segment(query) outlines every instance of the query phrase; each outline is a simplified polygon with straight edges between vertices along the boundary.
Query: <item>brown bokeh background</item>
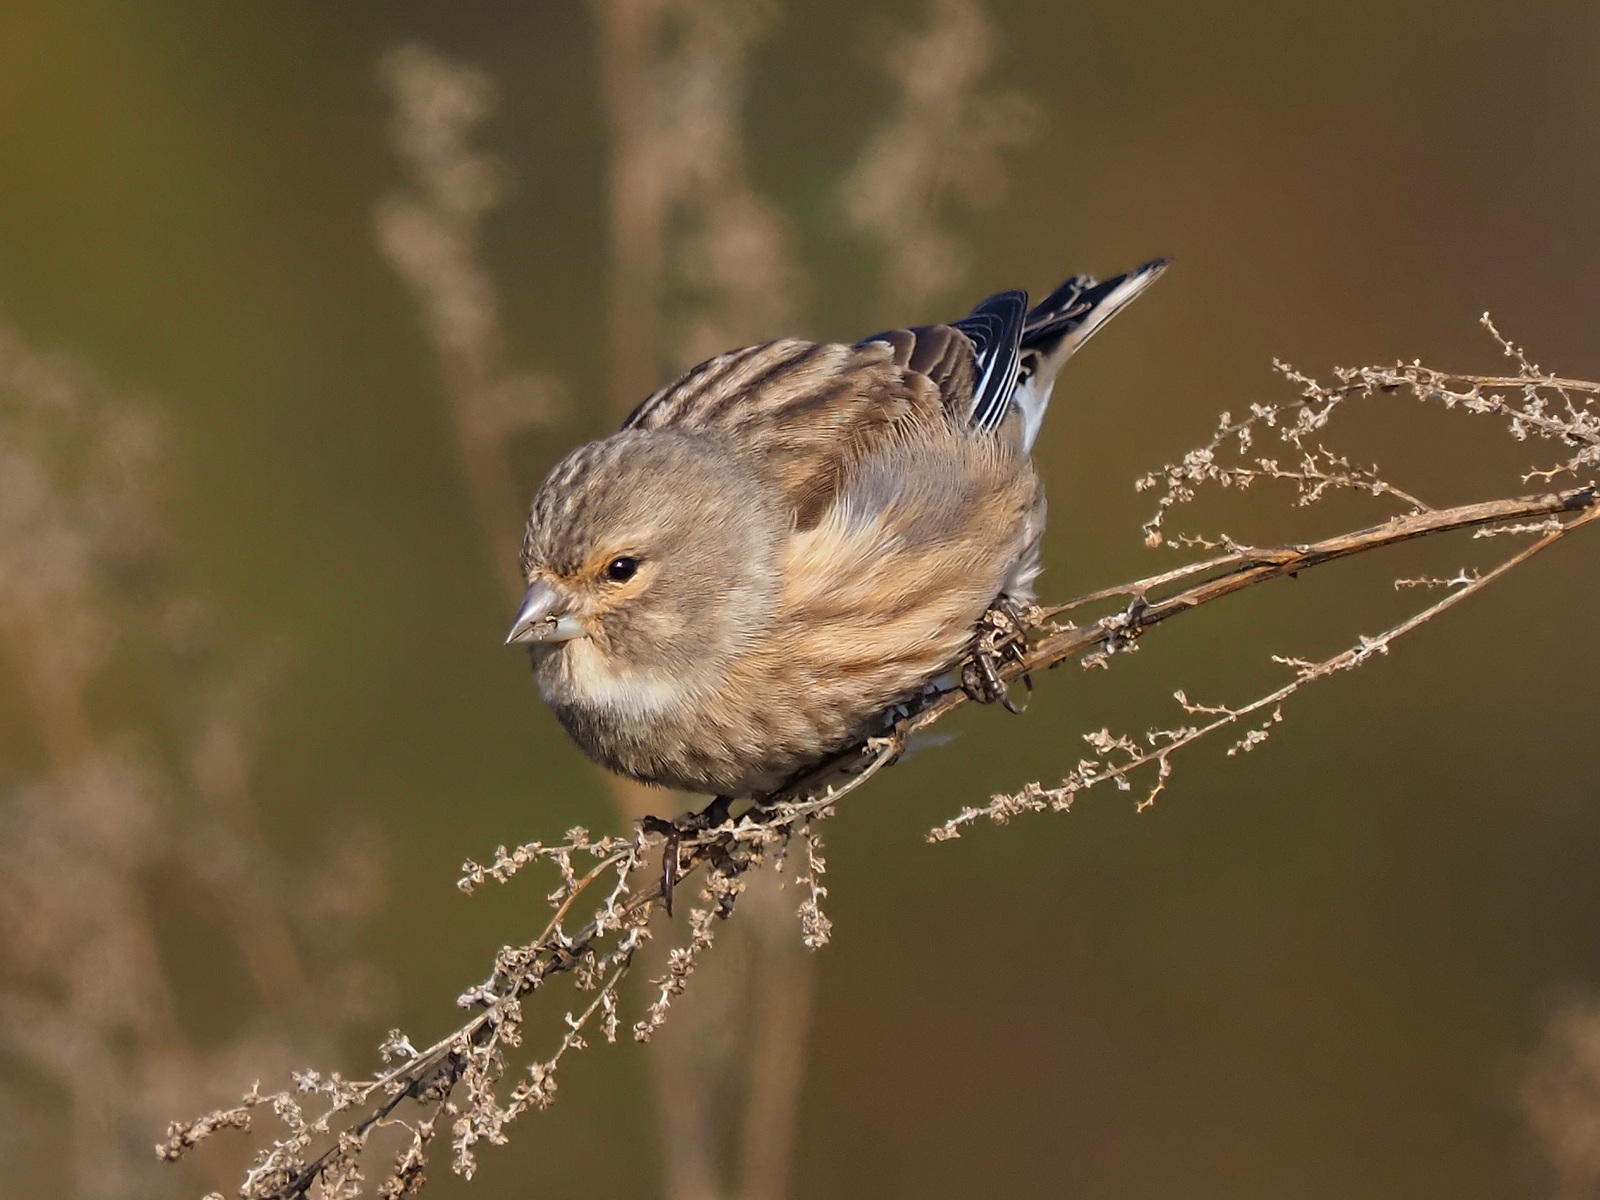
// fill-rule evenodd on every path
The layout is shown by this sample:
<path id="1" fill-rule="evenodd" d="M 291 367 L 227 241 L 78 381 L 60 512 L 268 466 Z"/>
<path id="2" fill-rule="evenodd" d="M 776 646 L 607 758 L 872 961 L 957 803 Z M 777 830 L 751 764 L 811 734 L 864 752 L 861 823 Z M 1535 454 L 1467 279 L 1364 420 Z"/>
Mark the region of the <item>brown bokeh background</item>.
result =
<path id="1" fill-rule="evenodd" d="M 1481 542 L 1332 567 L 1172 623 L 1109 673 L 1050 675 L 1023 720 L 990 709 L 962 714 L 958 738 L 893 770 L 827 826 L 834 944 L 819 953 L 792 1196 L 1545 1196 L 1558 1185 L 1523 1096 L 1551 1015 L 1600 984 L 1600 808 L 1594 758 L 1600 547 L 1586 532 L 1399 645 L 1391 656 L 1298 696 L 1273 740 L 1246 758 L 1197 749 L 1148 813 L 1120 794 L 1089 795 L 1075 810 L 929 847 L 921 834 L 964 804 L 1066 769 L 1085 730 L 1171 723 L 1170 691 L 1240 702 L 1280 677 L 1269 654 L 1325 655 L 1407 611 L 1393 577 L 1487 560 Z M 339 1064 L 358 1074 L 390 1025 L 426 1038 L 448 1029 L 459 989 L 483 975 L 495 947 L 543 920 L 537 883 L 465 900 L 451 887 L 461 858 L 570 827 L 620 825 L 606 790 L 538 702 L 522 657 L 500 646 L 508 611 L 472 511 L 434 361 L 411 297 L 376 248 L 373 205 L 401 184 L 377 62 L 396 44 L 417 40 L 493 75 L 502 101 L 475 138 L 517 182 L 483 226 L 482 257 L 500 292 L 507 359 L 562 381 L 570 415 L 513 443 L 516 482 L 527 493 L 566 448 L 607 431 L 607 132 L 592 12 L 579 4 L 28 1 L 0 10 L 0 311 L 31 344 L 90 360 L 113 387 L 154 396 L 175 447 L 164 481 L 175 571 L 211 597 L 225 640 L 281 647 L 277 681 L 262 704 L 252 786 L 264 843 L 292 862 L 352 828 L 382 843 L 383 904 L 349 952 L 374 965 L 363 1015 L 340 1034 Z M 951 218 L 972 269 L 921 311 L 884 312 L 873 247 L 850 230 L 838 186 L 893 99 L 878 63 L 922 5 L 788 4 L 752 56 L 744 129 L 750 181 L 787 218 L 807 280 L 799 323 L 823 338 L 957 313 L 987 291 L 1175 255 L 1169 275 L 1070 366 L 1038 450 L 1053 503 L 1044 591 L 1056 599 L 1176 564 L 1139 541 L 1152 502 L 1131 481 L 1208 436 L 1217 412 L 1286 396 L 1271 359 L 1309 369 L 1412 357 L 1459 370 L 1500 369 L 1477 319 L 1485 309 L 1543 365 L 1575 377 L 1600 376 L 1593 279 L 1600 270 L 1600 9 L 1585 3 L 1061 4 L 1019 0 L 990 6 L 1003 44 L 993 80 L 1032 102 L 1033 140 L 1003 154 L 1009 185 L 991 206 Z M 522 1124 L 467 1186 L 436 1164 L 430 1195 L 650 1197 L 660 1187 L 645 1056 L 621 1045 L 566 1065 L 557 1107 Z M 1420 416 L 1393 400 L 1368 404 L 1342 444 L 1436 503 L 1514 493 L 1540 454 L 1464 417 Z M 164 953 L 185 1034 L 199 1047 L 227 1042 L 247 1019 L 239 968 L 179 901 L 159 901 Z M 70 1195 L 62 1094 L 33 1079 L 35 1114 L 1 1145 L 0 1195 Z M 1376 501 L 1346 497 L 1322 513 L 1296 513 L 1265 491 L 1198 504 L 1180 527 L 1260 539 L 1378 518 Z M 0 695 L 0 769 L 9 788 L 39 769 L 20 701 Z M 109 724 L 137 721 L 142 681 L 131 667 L 106 679 L 93 698 Z"/>

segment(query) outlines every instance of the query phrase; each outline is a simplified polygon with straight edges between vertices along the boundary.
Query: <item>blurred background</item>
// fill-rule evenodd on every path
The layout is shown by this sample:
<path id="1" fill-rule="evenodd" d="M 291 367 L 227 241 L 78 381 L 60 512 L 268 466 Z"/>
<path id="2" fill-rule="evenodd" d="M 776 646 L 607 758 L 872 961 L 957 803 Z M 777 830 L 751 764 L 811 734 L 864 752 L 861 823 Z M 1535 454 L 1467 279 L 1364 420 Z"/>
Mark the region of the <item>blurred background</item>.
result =
<path id="1" fill-rule="evenodd" d="M 785 332 L 851 340 L 883 326 L 955 317 L 986 293 L 1176 255 L 1175 268 L 1068 368 L 1038 452 L 1052 501 L 1043 593 L 1054 600 L 1177 565 L 1138 534 L 1154 503 L 1131 482 L 1207 438 L 1219 411 L 1288 397 L 1272 358 L 1309 370 L 1414 357 L 1458 371 L 1502 370 L 1481 312 L 1561 375 L 1600 376 L 1593 279 L 1600 268 L 1600 9 L 1585 3 L 1190 4 L 955 0 L 596 0 L 591 4 L 11 0 L 0 22 L 0 1196 L 118 1198 L 233 1190 L 244 1142 L 213 1143 L 181 1169 L 154 1163 L 161 1127 L 309 1063 L 364 1076 L 388 1027 L 430 1040 L 455 1025 L 454 996 L 544 920 L 541 880 L 464 898 L 452 886 L 461 859 L 581 824 L 607 832 L 663 802 L 609 784 L 565 740 L 503 636 L 514 602 L 519 512 L 548 467 L 680 368 L 723 347 Z M 1089 730 L 1173 723 L 1172 689 L 1209 702 L 1249 700 L 1283 677 L 1269 655 L 1326 656 L 1418 606 L 1392 579 L 1483 562 L 1505 543 L 1446 542 L 1327 568 L 1172 622 L 1111 671 L 1049 675 L 1021 720 L 990 708 L 960 714 L 956 739 L 890 771 L 826 826 L 833 944 L 801 951 L 792 890 L 754 899 L 655 1047 L 602 1047 L 568 1062 L 555 1109 L 523 1120 L 466 1185 L 436 1161 L 428 1195 L 480 1197 L 1206 1196 L 1539 1197 L 1600 1191 L 1600 817 L 1594 764 L 1600 547 L 1586 530 L 1359 670 L 1297 696 L 1272 740 L 1248 757 L 1197 748 L 1147 813 L 1121 793 L 935 847 L 922 834 L 965 804 L 1065 771 Z M 1518 493 L 1544 449 L 1399 398 L 1365 402 L 1329 441 L 1437 505 Z M 1266 487 L 1181 509 L 1171 529 L 1297 540 L 1387 515 L 1375 498 L 1343 496 L 1307 513 Z"/>

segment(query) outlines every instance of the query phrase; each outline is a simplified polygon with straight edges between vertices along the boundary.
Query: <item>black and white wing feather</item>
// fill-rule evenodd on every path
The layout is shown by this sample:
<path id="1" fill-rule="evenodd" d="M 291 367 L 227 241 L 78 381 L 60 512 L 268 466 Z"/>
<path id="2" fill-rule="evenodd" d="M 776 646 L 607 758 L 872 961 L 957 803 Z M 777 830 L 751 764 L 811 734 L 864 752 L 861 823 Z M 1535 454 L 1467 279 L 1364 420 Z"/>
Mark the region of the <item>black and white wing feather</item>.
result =
<path id="1" fill-rule="evenodd" d="M 972 342 L 974 356 L 974 383 L 967 424 L 976 433 L 987 433 L 997 428 L 1005 416 L 1018 382 L 1027 307 L 1027 292 L 1010 289 L 990 297 L 978 305 L 969 316 L 952 324 Z"/>
<path id="2" fill-rule="evenodd" d="M 727 352 L 704 362 L 644 400 L 623 423 L 623 430 L 674 430 L 730 437 L 767 468 L 793 507 L 800 529 L 819 517 L 842 482 L 848 460 L 911 415 L 938 413 L 980 435 L 998 430 L 1014 403 L 1024 418 L 1024 444 L 1031 447 L 1046 407 L 1055 373 L 1072 352 L 1161 273 L 1167 260 L 1159 260 L 1100 285 L 1087 276 L 1073 277 L 1030 311 L 1025 291 L 1011 290 L 989 297 L 964 318 L 954 323 L 886 331 L 851 345 L 815 343 L 789 338 Z"/>
<path id="3" fill-rule="evenodd" d="M 1098 284 L 1092 276 L 1080 275 L 1069 278 L 1027 314 L 1022 336 L 1019 386 L 1013 398 L 1024 418 L 1024 444 L 1031 447 L 1044 418 L 1057 373 L 1077 349 L 1160 276 L 1172 260 L 1162 257 Z"/>

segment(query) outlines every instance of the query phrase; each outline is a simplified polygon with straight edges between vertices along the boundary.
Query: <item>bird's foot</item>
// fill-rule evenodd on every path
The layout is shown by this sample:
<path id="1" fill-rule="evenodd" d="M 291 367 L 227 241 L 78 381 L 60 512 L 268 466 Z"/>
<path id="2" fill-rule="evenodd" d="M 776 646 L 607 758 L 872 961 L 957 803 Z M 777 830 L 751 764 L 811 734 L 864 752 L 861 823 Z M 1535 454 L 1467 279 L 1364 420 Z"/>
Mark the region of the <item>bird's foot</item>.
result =
<path id="1" fill-rule="evenodd" d="M 661 834 L 666 839 L 663 847 L 661 889 L 663 902 L 667 915 L 672 917 L 674 892 L 682 870 L 680 850 L 683 837 L 716 828 L 727 821 L 733 798 L 729 796 L 717 796 L 703 810 L 683 814 L 672 820 L 650 815 L 642 818 L 641 827 L 645 832 Z"/>
<path id="2" fill-rule="evenodd" d="M 1007 663 L 1024 663 L 1026 656 L 1026 623 L 1020 610 L 1011 600 L 1002 596 L 978 621 L 976 642 L 969 658 L 963 665 L 961 674 L 962 688 L 969 698 L 984 704 L 998 702 L 1011 713 L 1019 714 L 1025 710 L 1026 703 L 1019 707 L 1011 698 L 1008 684 L 999 674 Z M 1024 672 L 1020 677 L 1031 697 L 1032 684 L 1030 675 Z"/>

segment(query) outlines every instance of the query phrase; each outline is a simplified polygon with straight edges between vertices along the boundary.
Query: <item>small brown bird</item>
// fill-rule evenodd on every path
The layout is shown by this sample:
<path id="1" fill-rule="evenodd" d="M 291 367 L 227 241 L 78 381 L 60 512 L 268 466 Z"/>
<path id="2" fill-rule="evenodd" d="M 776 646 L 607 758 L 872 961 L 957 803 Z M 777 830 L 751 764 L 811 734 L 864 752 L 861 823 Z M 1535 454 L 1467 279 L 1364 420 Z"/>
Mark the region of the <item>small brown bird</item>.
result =
<path id="1" fill-rule="evenodd" d="M 596 762 L 639 781 L 720 797 L 761 796 L 865 734 L 886 707 L 914 695 L 972 653 L 976 624 L 997 602 L 1031 603 L 1045 518 L 1044 490 L 1029 458 L 1060 367 L 1083 342 L 1162 273 L 1165 259 L 1104 282 L 1074 276 L 1030 311 L 1024 291 L 1000 292 L 953 324 L 894 330 L 846 346 L 785 339 L 717 355 L 646 399 L 611 437 L 578 448 L 554 468 L 534 498 L 521 551 L 529 591 L 506 640 L 528 645 L 540 691 L 572 738 Z"/>

